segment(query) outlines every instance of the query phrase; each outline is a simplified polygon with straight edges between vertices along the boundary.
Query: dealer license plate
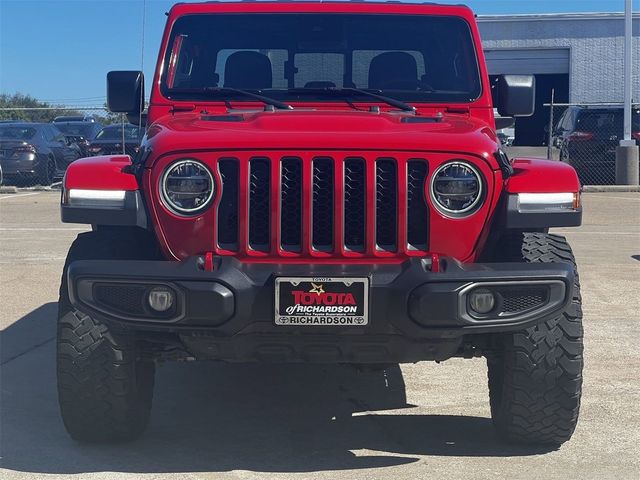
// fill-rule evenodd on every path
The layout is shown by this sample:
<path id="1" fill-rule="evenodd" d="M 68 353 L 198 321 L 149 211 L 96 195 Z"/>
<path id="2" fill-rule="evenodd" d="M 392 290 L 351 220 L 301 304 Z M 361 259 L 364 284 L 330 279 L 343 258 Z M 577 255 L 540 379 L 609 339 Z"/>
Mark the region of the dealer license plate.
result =
<path id="1" fill-rule="evenodd" d="M 288 277 L 278 277 L 275 281 L 275 324 L 293 326 L 362 326 L 368 324 L 369 278 Z"/>

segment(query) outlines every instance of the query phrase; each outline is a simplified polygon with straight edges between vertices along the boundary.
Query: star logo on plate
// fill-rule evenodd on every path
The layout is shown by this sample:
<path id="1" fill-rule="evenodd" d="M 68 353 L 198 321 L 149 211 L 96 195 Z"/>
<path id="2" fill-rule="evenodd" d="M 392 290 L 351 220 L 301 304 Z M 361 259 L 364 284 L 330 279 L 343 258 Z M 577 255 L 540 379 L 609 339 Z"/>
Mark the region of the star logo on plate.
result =
<path id="1" fill-rule="evenodd" d="M 322 284 L 316 284 L 312 282 L 312 284 L 311 282 L 312 287 L 309 291 L 309 293 L 315 293 L 318 295 L 319 295 L 326 292 L 324 290 Z"/>

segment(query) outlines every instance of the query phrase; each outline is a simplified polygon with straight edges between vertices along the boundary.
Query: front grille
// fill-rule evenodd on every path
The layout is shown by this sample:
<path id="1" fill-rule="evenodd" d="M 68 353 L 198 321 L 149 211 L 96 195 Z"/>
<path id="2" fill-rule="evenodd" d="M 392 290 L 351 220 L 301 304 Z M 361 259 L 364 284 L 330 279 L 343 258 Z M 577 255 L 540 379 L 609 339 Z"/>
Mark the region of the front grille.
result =
<path id="1" fill-rule="evenodd" d="M 270 215 L 270 164 L 268 158 L 257 157 L 259 158 L 252 158 L 250 162 L 249 208 L 249 244 L 252 249 L 260 251 L 269 251 L 269 236 Z"/>
<path id="2" fill-rule="evenodd" d="M 407 237 L 408 245 L 414 249 L 423 250 L 427 249 L 429 211 L 425 199 L 425 185 L 427 177 L 428 165 L 424 160 L 413 159 L 408 162 L 407 183 L 407 210 L 408 214 L 407 225 Z"/>
<path id="3" fill-rule="evenodd" d="M 345 162 L 344 173 L 344 244 L 347 249 L 353 251 L 363 251 L 365 247 L 366 202 L 366 181 L 365 174 L 366 170 L 364 158 L 347 158 Z"/>
<path id="4" fill-rule="evenodd" d="M 234 159 L 224 158 L 219 161 L 219 172 L 222 180 L 223 188 L 220 203 L 218 207 L 217 226 L 219 245 L 223 248 L 232 250 L 237 248 L 238 244 L 238 194 L 239 180 L 238 163 Z"/>
<path id="5" fill-rule="evenodd" d="M 394 159 L 384 158 L 376 161 L 376 240 L 378 248 L 389 251 L 394 251 L 396 247 L 397 227 L 398 218 L 397 213 L 398 194 L 397 189 L 397 169 Z"/>
<path id="6" fill-rule="evenodd" d="M 217 209 L 217 251 L 221 254 L 235 254 L 281 256 L 311 255 L 336 257 L 353 256 L 392 256 L 424 252 L 428 250 L 428 208 L 424 194 L 428 171 L 427 159 L 404 156 L 380 156 L 372 154 L 317 154 L 307 152 L 294 155 L 254 154 L 240 154 L 218 158 L 218 171 L 222 185 L 222 192 Z"/>
<path id="7" fill-rule="evenodd" d="M 282 160 L 281 167 L 281 219 L 280 223 L 281 239 L 281 244 L 283 249 L 288 251 L 297 252 L 301 251 L 302 239 L 302 160 L 297 157 L 287 157 Z"/>
<path id="8" fill-rule="evenodd" d="M 334 198 L 334 166 L 332 158 L 323 157 L 313 159 L 313 196 L 312 219 L 312 227 L 313 237 L 312 244 L 315 249 L 321 251 L 332 251 L 332 245 L 334 214 L 333 202 Z"/>

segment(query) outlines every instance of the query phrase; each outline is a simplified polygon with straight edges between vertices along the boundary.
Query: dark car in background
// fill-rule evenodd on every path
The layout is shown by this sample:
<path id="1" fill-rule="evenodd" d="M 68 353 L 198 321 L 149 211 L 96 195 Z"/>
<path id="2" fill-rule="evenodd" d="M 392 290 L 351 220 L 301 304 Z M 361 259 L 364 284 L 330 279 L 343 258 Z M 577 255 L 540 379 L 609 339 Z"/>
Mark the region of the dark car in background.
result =
<path id="1" fill-rule="evenodd" d="M 80 147 L 82 156 L 89 156 L 88 148 L 89 144 L 101 130 L 104 127 L 99 123 L 92 121 L 66 121 L 64 122 L 55 122 L 55 126 L 60 130 L 70 142 L 75 143 Z"/>
<path id="2" fill-rule="evenodd" d="M 88 151 L 90 156 L 114 154 L 125 153 L 131 155 L 137 153 L 141 141 L 144 134 L 144 129 L 132 124 L 118 124 L 104 127 L 89 144 Z M 124 128 L 124 136 L 123 133 L 123 126 Z"/>
<path id="3" fill-rule="evenodd" d="M 580 179 L 583 184 L 615 184 L 615 162 L 616 148 L 619 144 L 624 132 L 623 107 L 601 107 L 571 106 L 562 114 L 553 132 L 553 145 L 560 149 L 560 160 L 570 164 L 577 170 Z M 640 110 L 639 106 L 634 106 L 632 113 L 632 135 L 635 140 L 640 143 Z"/>
<path id="4" fill-rule="evenodd" d="M 65 115 L 61 116 L 57 116 L 53 119 L 53 123 L 68 122 L 96 122 L 96 118 L 91 115 Z"/>
<path id="5" fill-rule="evenodd" d="M 64 135 L 55 125 L 47 123 L 12 122 L 0 124 L 0 163 L 3 173 L 5 183 L 9 184 L 16 180 L 27 180 L 30 184 L 50 185 L 54 179 L 63 175 L 68 165 L 82 156 L 80 147 L 67 139 Z"/>

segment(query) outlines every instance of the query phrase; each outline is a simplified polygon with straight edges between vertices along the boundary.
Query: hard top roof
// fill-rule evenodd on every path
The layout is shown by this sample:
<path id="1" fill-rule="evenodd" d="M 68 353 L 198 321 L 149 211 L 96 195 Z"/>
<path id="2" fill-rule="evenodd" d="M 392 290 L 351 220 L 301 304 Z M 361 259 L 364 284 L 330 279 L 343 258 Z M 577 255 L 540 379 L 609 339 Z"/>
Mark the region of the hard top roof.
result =
<path id="1" fill-rule="evenodd" d="M 411 3 L 396 1 L 365 1 L 361 0 L 349 1 L 339 1 L 307 0 L 302 1 L 284 0 L 271 0 L 263 1 L 248 0 L 229 2 L 225 1 L 191 2 L 181 2 L 174 5 L 168 14 L 170 17 L 194 13 L 225 12 L 259 12 L 282 13 L 289 11 L 295 12 L 324 13 L 330 12 L 339 13 L 387 13 L 461 15 L 467 16 L 472 13 L 470 8 L 463 4 L 443 4 L 430 2 L 420 3 Z"/>

